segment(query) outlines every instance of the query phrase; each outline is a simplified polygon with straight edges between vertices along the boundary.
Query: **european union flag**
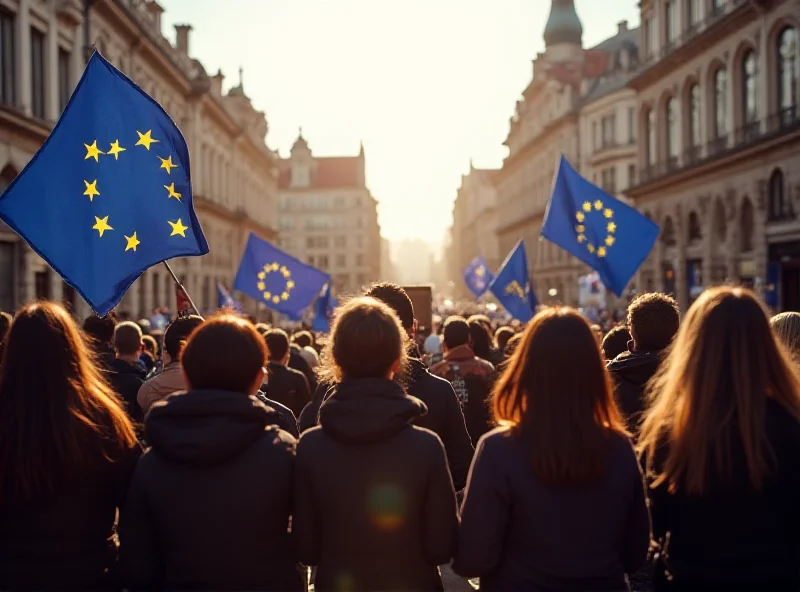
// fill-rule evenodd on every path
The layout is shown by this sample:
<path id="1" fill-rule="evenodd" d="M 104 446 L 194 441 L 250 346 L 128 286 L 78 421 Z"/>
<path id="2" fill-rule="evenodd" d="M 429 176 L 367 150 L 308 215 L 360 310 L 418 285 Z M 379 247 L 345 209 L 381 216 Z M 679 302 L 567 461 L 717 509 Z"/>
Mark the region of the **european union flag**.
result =
<path id="1" fill-rule="evenodd" d="M 319 295 L 322 288 L 330 279 L 329 275 L 294 258 L 268 242 L 250 233 L 234 283 L 234 288 L 263 303 L 268 307 L 293 319 L 297 320 Z"/>
<path id="2" fill-rule="evenodd" d="M 652 248 L 661 229 L 654 222 L 634 209 L 608 194 L 579 175 L 562 155 L 552 194 L 541 231 L 541 235 L 576 257 L 598 272 L 603 284 L 618 296 L 622 296 L 624 289 Z"/>
<path id="3" fill-rule="evenodd" d="M 237 302 L 221 283 L 217 283 L 218 305 L 218 309 L 227 309 L 239 313 L 243 312 L 241 305 Z"/>
<path id="4" fill-rule="evenodd" d="M 326 333 L 330 332 L 330 319 L 334 311 L 338 306 L 338 300 L 331 293 L 331 283 L 328 282 L 314 305 L 314 316 L 312 322 L 312 329 L 317 332 Z"/>
<path id="5" fill-rule="evenodd" d="M 40 150 L 0 198 L 0 217 L 85 299 L 98 315 L 105 315 L 116 306 L 132 283 L 149 267 L 173 257 L 203 255 L 210 251 L 193 209 L 188 148 L 179 130 L 158 104 L 98 53 L 94 53 L 58 124 Z"/>
<path id="6" fill-rule="evenodd" d="M 538 303 L 529 278 L 527 259 L 524 243 L 520 240 L 505 261 L 490 287 L 491 292 L 513 317 L 524 322 L 528 322 L 533 318 Z"/>
<path id="7" fill-rule="evenodd" d="M 494 276 L 490 270 L 485 260 L 482 256 L 478 256 L 470 262 L 470 263 L 465 269 L 463 275 L 465 283 L 470 291 L 474 294 L 476 298 L 479 298 L 486 292 L 494 278 Z"/>

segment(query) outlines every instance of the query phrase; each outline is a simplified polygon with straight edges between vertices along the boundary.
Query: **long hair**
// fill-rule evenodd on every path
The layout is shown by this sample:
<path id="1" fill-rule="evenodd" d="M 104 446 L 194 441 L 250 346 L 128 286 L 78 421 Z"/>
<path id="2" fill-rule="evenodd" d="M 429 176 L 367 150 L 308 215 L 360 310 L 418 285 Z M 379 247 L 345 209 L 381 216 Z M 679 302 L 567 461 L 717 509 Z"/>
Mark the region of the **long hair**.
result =
<path id="1" fill-rule="evenodd" d="M 774 462 L 765 428 L 767 396 L 800 421 L 800 380 L 785 348 L 776 339 L 769 325 L 767 313 L 751 291 L 740 288 L 720 287 L 705 291 L 688 311 L 672 347 L 649 386 L 650 409 L 645 414 L 638 445 L 645 456 L 648 472 L 655 486 L 666 482 L 670 490 L 700 495 L 709 492 L 712 483 L 733 484 L 735 476 L 733 453 L 736 448 L 743 450 L 746 469 L 752 487 L 760 489 Z"/>
<path id="2" fill-rule="evenodd" d="M 5 345 L 0 380 L 0 499 L 33 497 L 50 493 L 57 484 L 91 469 L 93 463 L 116 460 L 122 452 L 136 446 L 136 437 L 131 423 L 112 390 L 103 379 L 77 326 L 63 307 L 49 302 L 38 302 L 26 306 L 18 312 L 11 325 Z"/>
<path id="3" fill-rule="evenodd" d="M 492 344 L 492 336 L 487 327 L 477 320 L 472 319 L 468 321 L 469 331 L 472 342 L 472 349 L 474 354 L 480 358 L 489 361 L 492 356 L 491 348 Z"/>
<path id="4" fill-rule="evenodd" d="M 527 327 L 505 371 L 496 385 L 492 395 L 494 419 L 501 425 L 511 425 L 511 434 L 521 438 L 529 452 L 534 473 L 544 484 L 556 486 L 577 486 L 595 483 L 604 475 L 609 438 L 613 433 L 626 434 L 623 422 L 615 402 L 609 377 L 590 326 L 575 310 L 568 308 L 549 308 L 537 314 Z"/>

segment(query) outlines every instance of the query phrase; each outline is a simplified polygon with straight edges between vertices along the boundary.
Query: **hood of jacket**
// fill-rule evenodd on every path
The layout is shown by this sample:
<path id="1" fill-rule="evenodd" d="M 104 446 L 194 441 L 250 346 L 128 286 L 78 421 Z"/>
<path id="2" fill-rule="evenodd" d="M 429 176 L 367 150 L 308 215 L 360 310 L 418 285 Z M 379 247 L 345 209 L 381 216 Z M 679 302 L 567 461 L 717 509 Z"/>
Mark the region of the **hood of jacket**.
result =
<path id="1" fill-rule="evenodd" d="M 321 406 L 319 414 L 319 423 L 326 434 L 338 441 L 358 444 L 375 442 L 391 437 L 414 422 L 419 417 L 427 413 L 427 407 L 419 400 L 406 394 L 398 384 L 388 379 L 367 378 L 343 381 L 334 387 L 330 395 Z"/>
<path id="2" fill-rule="evenodd" d="M 249 397 L 239 393 L 211 390 L 198 390 L 169 397 L 153 406 L 146 418 L 145 427 L 147 441 L 159 455 L 179 464 L 198 466 L 219 464 L 245 450 L 263 435 L 267 425 L 279 424 L 279 417 L 276 411 L 260 402 L 256 397 Z"/>
<path id="3" fill-rule="evenodd" d="M 141 363 L 136 362 L 134 363 L 115 358 L 109 362 L 109 369 L 116 374 L 125 375 L 133 375 L 143 380 L 145 379 L 147 372 Z"/>
<path id="4" fill-rule="evenodd" d="M 656 372 L 660 364 L 662 356 L 662 351 L 658 350 L 656 351 L 638 352 L 624 352 L 608 363 L 607 368 L 618 380 L 630 383 L 637 386 L 644 386 L 653 376 Z"/>
<path id="5" fill-rule="evenodd" d="M 465 344 L 447 350 L 444 355 L 444 359 L 447 361 L 465 361 L 474 359 L 476 356 L 470 346 Z"/>

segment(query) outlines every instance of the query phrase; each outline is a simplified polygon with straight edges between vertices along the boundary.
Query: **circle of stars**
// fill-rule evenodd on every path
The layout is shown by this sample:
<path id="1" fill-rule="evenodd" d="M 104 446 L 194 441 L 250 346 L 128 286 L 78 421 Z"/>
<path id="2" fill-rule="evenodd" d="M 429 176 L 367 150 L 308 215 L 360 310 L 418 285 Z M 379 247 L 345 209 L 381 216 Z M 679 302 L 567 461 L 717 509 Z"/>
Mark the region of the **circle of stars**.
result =
<path id="1" fill-rule="evenodd" d="M 615 244 L 616 240 L 615 233 L 617 229 L 616 223 L 613 220 L 613 210 L 605 207 L 602 201 L 599 199 L 592 203 L 588 201 L 584 202 L 581 209 L 576 213 L 576 223 L 575 230 L 577 234 L 576 238 L 579 244 L 585 244 L 588 251 L 600 258 L 605 257 L 609 249 Z M 586 222 L 587 216 L 595 212 L 598 213 L 602 212 L 605 226 L 606 236 L 602 243 L 595 245 L 592 241 L 588 239 L 586 232 Z"/>
<path id="2" fill-rule="evenodd" d="M 289 299 L 292 290 L 295 286 L 295 282 L 291 278 L 291 272 L 285 265 L 281 266 L 276 262 L 264 265 L 263 270 L 258 273 L 257 289 L 262 292 L 263 300 L 276 304 Z M 280 274 L 285 282 L 283 290 L 279 292 L 274 292 L 267 289 L 266 282 L 267 277 L 272 274 Z"/>

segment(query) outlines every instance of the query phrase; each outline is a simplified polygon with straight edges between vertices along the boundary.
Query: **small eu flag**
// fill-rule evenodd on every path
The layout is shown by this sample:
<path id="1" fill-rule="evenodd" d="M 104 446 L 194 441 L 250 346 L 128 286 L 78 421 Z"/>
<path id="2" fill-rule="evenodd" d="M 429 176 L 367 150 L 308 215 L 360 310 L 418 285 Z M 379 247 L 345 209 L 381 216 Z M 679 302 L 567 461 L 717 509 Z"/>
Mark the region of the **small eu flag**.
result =
<path id="1" fill-rule="evenodd" d="M 490 270 L 485 260 L 482 256 L 478 256 L 470 262 L 463 272 L 464 281 L 470 291 L 474 294 L 476 298 L 480 298 L 487 290 L 494 278 L 494 276 Z"/>
<path id="2" fill-rule="evenodd" d="M 330 332 L 330 319 L 334 311 L 338 306 L 338 301 L 335 297 L 331 295 L 331 284 L 329 281 L 324 287 L 322 292 L 314 304 L 314 316 L 312 322 L 312 329 L 317 332 L 326 333 Z"/>
<path id="3" fill-rule="evenodd" d="M 535 313 L 537 302 L 529 277 L 527 258 L 524 243 L 520 240 L 505 261 L 490 286 L 490 291 L 514 318 L 524 322 L 530 321 Z"/>
<path id="4" fill-rule="evenodd" d="M 268 242 L 251 233 L 244 251 L 233 287 L 242 292 L 263 303 L 268 307 L 297 321 L 319 295 L 325 283 L 329 281 L 329 275 L 294 258 Z"/>
<path id="5" fill-rule="evenodd" d="M 237 302 L 221 283 L 217 283 L 218 305 L 218 309 L 225 309 L 241 313 L 243 312 L 241 305 Z"/>
<path id="6" fill-rule="evenodd" d="M 210 251 L 193 208 L 188 148 L 180 132 L 163 108 L 95 51 L 58 123 L 40 150 L 0 198 L 0 217 L 85 299 L 98 315 L 105 315 L 117 305 L 129 287 L 147 268 L 173 257 L 204 255 Z"/>
<path id="7" fill-rule="evenodd" d="M 651 250 L 660 231 L 659 227 L 651 220 L 623 202 L 613 197 L 580 176 L 562 155 L 552 194 L 541 231 L 541 235 L 576 257 L 598 272 L 603 284 L 618 296 L 622 296 L 624 289 Z"/>

